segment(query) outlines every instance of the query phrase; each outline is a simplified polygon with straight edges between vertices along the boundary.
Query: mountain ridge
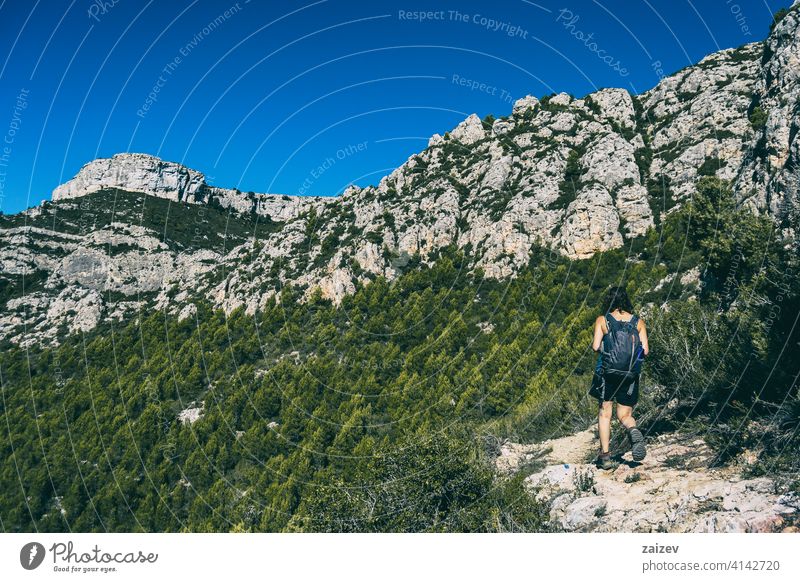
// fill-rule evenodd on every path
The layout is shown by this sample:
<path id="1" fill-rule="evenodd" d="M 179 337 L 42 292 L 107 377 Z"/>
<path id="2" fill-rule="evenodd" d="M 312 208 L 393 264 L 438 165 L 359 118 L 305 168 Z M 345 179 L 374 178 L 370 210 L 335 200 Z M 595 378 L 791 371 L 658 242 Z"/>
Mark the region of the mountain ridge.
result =
<path id="1" fill-rule="evenodd" d="M 7 310 L 0 318 L 0 336 L 16 343 L 44 339 L 23 330 L 61 326 L 87 328 L 114 313 L 130 314 L 144 293 L 150 306 L 180 314 L 194 298 L 204 298 L 228 313 L 241 306 L 250 314 L 261 308 L 287 284 L 299 288 L 307 298 L 317 292 L 334 303 L 378 277 L 394 280 L 409 265 L 430 263 L 444 247 L 455 246 L 470 256 L 471 267 L 493 278 L 511 277 L 527 264 L 533 249 L 542 247 L 576 261 L 622 247 L 660 227 L 664 217 L 689 200 L 699 179 L 710 175 L 729 182 L 739 203 L 782 222 L 793 211 L 800 172 L 797 106 L 800 88 L 794 65 L 800 61 L 798 2 L 763 41 L 720 51 L 660 81 L 654 88 L 636 96 L 623 89 L 601 89 L 578 100 L 565 93 L 517 100 L 509 117 L 479 119 L 474 113 L 444 135 L 433 134 L 427 146 L 373 186 L 351 187 L 338 197 L 312 197 L 243 192 L 208 185 L 202 172 L 146 154 L 121 154 L 87 163 L 73 179 L 53 190 L 53 201 L 0 220 L 0 279 Z M 137 223 L 137 208 L 160 204 L 137 196 L 164 200 L 166 221 L 170 205 L 187 203 L 186 220 L 194 223 L 192 237 L 181 230 L 175 238 L 153 216 L 149 228 Z M 211 209 L 214 224 L 233 219 L 236 230 L 249 235 L 208 245 L 225 234 L 203 232 L 208 219 L 196 216 L 202 206 Z M 106 217 L 97 196 L 105 191 L 122 202 L 125 211 L 116 219 Z M 69 230 L 83 239 L 70 240 L 46 223 L 60 224 L 59 215 L 72 222 Z M 104 215 L 102 229 L 93 229 L 92 213 Z M 165 243 L 170 238 L 183 241 L 179 247 Z M 24 276 L 40 286 L 24 286 Z"/>

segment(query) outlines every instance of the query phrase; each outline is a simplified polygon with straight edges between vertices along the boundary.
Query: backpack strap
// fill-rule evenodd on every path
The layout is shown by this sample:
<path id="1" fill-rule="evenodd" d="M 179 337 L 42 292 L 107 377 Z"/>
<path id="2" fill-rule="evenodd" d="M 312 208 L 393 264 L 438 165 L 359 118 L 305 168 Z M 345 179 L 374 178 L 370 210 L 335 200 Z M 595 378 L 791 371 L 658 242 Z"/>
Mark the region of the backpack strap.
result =
<path id="1" fill-rule="evenodd" d="M 605 319 L 608 331 L 608 333 L 613 333 L 611 332 L 615 330 L 615 326 L 611 324 L 613 323 L 611 322 L 619 323 L 609 314 L 611 313 L 606 313 L 605 315 Z"/>
<path id="2" fill-rule="evenodd" d="M 638 333 L 638 325 L 639 317 L 636 315 L 632 315 L 631 319 L 627 322 L 631 327 L 632 329 L 637 331 Z"/>

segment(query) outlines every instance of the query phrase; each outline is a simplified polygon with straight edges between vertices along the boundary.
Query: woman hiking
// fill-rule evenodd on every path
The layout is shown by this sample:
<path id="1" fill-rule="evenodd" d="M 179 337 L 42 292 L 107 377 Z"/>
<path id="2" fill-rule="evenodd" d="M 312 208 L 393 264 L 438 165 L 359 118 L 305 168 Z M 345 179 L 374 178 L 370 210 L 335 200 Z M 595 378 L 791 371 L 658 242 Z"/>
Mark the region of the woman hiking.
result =
<path id="1" fill-rule="evenodd" d="M 599 316 L 595 321 L 592 347 L 594 351 L 600 352 L 589 394 L 597 399 L 599 404 L 598 424 L 601 448 L 597 463 L 601 469 L 614 468 L 609 449 L 611 428 L 612 402 L 616 402 L 616 417 L 626 429 L 630 440 L 633 460 L 637 462 L 645 459 L 646 451 L 644 438 L 631 413 L 639 397 L 639 383 L 642 361 L 649 352 L 647 333 L 644 321 L 634 314 L 631 302 L 624 288 L 614 286 L 607 292 L 604 302 L 604 315 Z"/>

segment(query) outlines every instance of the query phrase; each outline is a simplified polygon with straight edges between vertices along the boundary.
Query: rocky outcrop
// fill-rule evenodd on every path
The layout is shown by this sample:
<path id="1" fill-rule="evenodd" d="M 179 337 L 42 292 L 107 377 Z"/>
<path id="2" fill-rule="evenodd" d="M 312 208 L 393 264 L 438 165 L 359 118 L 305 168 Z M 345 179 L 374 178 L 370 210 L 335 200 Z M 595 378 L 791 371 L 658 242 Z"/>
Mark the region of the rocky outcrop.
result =
<path id="1" fill-rule="evenodd" d="M 609 88 L 592 93 L 588 100 L 597 105 L 602 118 L 608 121 L 618 124 L 621 128 L 630 129 L 634 128 L 636 124 L 636 113 L 632 97 L 629 92 L 623 89 Z"/>
<path id="2" fill-rule="evenodd" d="M 729 49 L 710 55 L 697 64 L 662 80 L 658 86 L 642 95 L 643 117 L 647 126 L 646 135 L 653 153 L 653 160 L 650 171 L 653 176 L 665 176 L 669 178 L 672 190 L 671 195 L 680 200 L 691 195 L 700 169 L 707 160 L 717 160 L 712 169 L 720 178 L 734 179 L 744 160 L 743 143 L 747 143 L 754 137 L 748 115 L 758 79 L 763 48 L 762 43 L 755 43 L 736 49 Z"/>
<path id="3" fill-rule="evenodd" d="M 204 402 L 200 402 L 199 405 L 195 402 L 191 402 L 187 407 L 179 412 L 178 417 L 178 421 L 186 425 L 192 425 L 203 417 L 203 410 Z"/>
<path id="4" fill-rule="evenodd" d="M 124 189 L 133 192 L 139 192 L 175 201 L 196 202 L 201 195 L 206 182 L 203 174 L 176 163 L 164 161 L 151 155 L 132 153 L 115 154 L 111 159 L 97 159 L 84 165 L 74 178 L 54 190 L 51 199 L 56 201 L 79 197 L 108 187 Z"/>
<path id="5" fill-rule="evenodd" d="M 800 128 L 798 113 L 800 109 L 800 1 L 795 1 L 788 13 L 776 26 L 764 45 L 762 64 L 757 80 L 751 111 L 755 133 L 749 145 L 747 158 L 738 176 L 737 189 L 741 197 L 756 209 L 768 211 L 779 218 L 786 215 L 798 204 L 798 185 L 800 181 L 800 140 L 796 139 Z"/>
<path id="6" fill-rule="evenodd" d="M 610 193 L 604 187 L 597 185 L 582 191 L 576 200 L 570 204 L 567 210 L 567 217 L 561 231 L 562 235 L 561 242 L 567 253 L 571 256 L 580 259 L 589 258 L 597 252 L 619 247 L 622 243 L 622 236 L 619 230 L 619 216 L 614 206 L 614 202 Z"/>
<path id="7" fill-rule="evenodd" d="M 572 435 L 531 445 L 504 443 L 496 460 L 498 470 L 504 474 L 511 474 L 530 466 L 539 466 L 524 480 L 532 495 L 549 504 L 551 525 L 560 530 L 590 532 L 772 532 L 791 529 L 800 515 L 800 497 L 770 477 L 741 478 L 741 467 L 712 468 L 709 463 L 715 456 L 701 438 L 677 433 L 665 434 L 648 441 L 648 456 L 640 463 L 633 462 L 628 452 L 618 458 L 618 465 L 614 470 L 602 471 L 589 461 L 597 454 L 597 436 L 594 428 Z"/>
<path id="8" fill-rule="evenodd" d="M 73 179 L 55 188 L 51 196 L 52 202 L 78 198 L 104 189 L 115 188 L 181 202 L 196 204 L 218 203 L 221 207 L 241 213 L 256 213 L 278 221 L 283 221 L 296 217 L 315 199 L 311 197 L 292 197 L 272 194 L 254 193 L 245 193 L 235 189 L 216 188 L 207 184 L 204 174 L 180 164 L 163 160 L 151 155 L 139 153 L 121 153 L 108 158 L 97 159 L 84 165 Z"/>

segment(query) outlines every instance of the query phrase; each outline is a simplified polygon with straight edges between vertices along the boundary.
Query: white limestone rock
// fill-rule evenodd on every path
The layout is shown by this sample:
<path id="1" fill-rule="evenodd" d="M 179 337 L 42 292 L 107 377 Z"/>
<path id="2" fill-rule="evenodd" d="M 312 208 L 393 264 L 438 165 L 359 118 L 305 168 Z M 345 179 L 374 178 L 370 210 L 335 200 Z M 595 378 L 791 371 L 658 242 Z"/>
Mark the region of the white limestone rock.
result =
<path id="1" fill-rule="evenodd" d="M 613 190 L 627 182 L 638 185 L 641 181 L 638 167 L 635 162 L 633 146 L 619 135 L 611 133 L 600 137 L 589 145 L 587 153 L 581 158 L 581 165 L 586 169 L 581 179 L 586 182 L 595 181 L 599 182 L 609 190 Z"/>
<path id="2" fill-rule="evenodd" d="M 63 291 L 49 304 L 46 317 L 51 323 L 63 319 L 67 319 L 69 328 L 73 331 L 79 331 L 88 332 L 96 326 L 100 319 L 103 303 L 100 294 L 94 290 L 82 290 L 78 288 L 68 288 Z"/>
<path id="3" fill-rule="evenodd" d="M 562 92 L 554 96 L 550 99 L 550 103 L 555 105 L 566 106 L 570 105 L 573 100 L 571 96 L 568 93 Z"/>
<path id="4" fill-rule="evenodd" d="M 597 252 L 621 247 L 623 242 L 619 229 L 619 216 L 616 210 L 613 199 L 607 189 L 598 185 L 594 185 L 579 192 L 577 198 L 567 208 L 565 221 L 561 231 L 560 246 L 566 256 L 575 259 L 582 259 L 590 257 Z"/>
<path id="5" fill-rule="evenodd" d="M 485 132 L 481 119 L 475 114 L 471 114 L 454 129 L 450 133 L 451 138 L 460 142 L 464 145 L 471 145 L 485 137 Z"/>
<path id="6" fill-rule="evenodd" d="M 713 467 L 714 452 L 699 438 L 678 432 L 648 438 L 648 455 L 641 464 L 632 464 L 626 451 L 615 471 L 601 471 L 592 464 L 597 452 L 597 436 L 595 427 L 586 431 L 536 444 L 503 443 L 495 465 L 503 474 L 513 474 L 532 460 L 544 461 L 545 467 L 532 473 L 524 480 L 531 494 L 549 506 L 549 521 L 567 531 L 596 532 L 778 532 L 798 517 L 800 498 L 796 493 L 783 492 L 770 477 L 744 479 L 736 474 L 739 469 L 734 465 L 722 468 Z"/>
<path id="7" fill-rule="evenodd" d="M 52 194 L 53 201 L 79 197 L 104 188 L 119 188 L 134 192 L 139 192 L 176 201 L 188 201 L 198 195 L 205 183 L 203 174 L 176 163 L 164 161 L 148 154 L 131 153 L 115 154 L 111 159 L 97 159 L 85 165 L 73 179 L 55 189 Z"/>
<path id="8" fill-rule="evenodd" d="M 800 125 L 797 105 L 800 100 L 800 3 L 795 2 L 789 12 L 778 24 L 765 42 L 764 54 L 766 61 L 761 69 L 755 92 L 760 99 L 759 106 L 767 115 L 766 126 L 754 135 L 749 148 L 758 155 L 749 155 L 736 185 L 737 193 L 755 210 L 766 211 L 779 218 L 785 217 L 791 210 L 793 200 L 797 199 L 800 181 L 800 140 L 797 136 Z M 758 147 L 761 141 L 764 147 Z"/>
<path id="9" fill-rule="evenodd" d="M 530 109 L 535 109 L 539 104 L 539 99 L 533 96 L 528 95 L 514 102 L 512 110 L 512 115 L 516 116 L 524 113 Z"/>
<path id="10" fill-rule="evenodd" d="M 191 303 L 184 306 L 179 313 L 178 317 L 178 321 L 183 321 L 195 317 L 197 310 L 197 305 Z"/>
<path id="11" fill-rule="evenodd" d="M 185 425 L 191 425 L 198 421 L 203 415 L 203 410 L 204 402 L 200 402 L 199 407 L 196 402 L 191 402 L 188 407 L 180 411 L 178 415 L 178 420 Z"/>
<path id="12" fill-rule="evenodd" d="M 497 119 L 493 122 L 492 127 L 492 133 L 496 136 L 501 136 L 507 133 L 512 130 L 515 126 L 513 119 L 509 118 L 510 119 Z"/>
<path id="13" fill-rule="evenodd" d="M 599 106 L 603 118 L 614 122 L 623 128 L 633 128 L 635 125 L 635 111 L 631 95 L 624 89 L 609 88 L 598 91 L 589 95 L 590 100 Z"/>

